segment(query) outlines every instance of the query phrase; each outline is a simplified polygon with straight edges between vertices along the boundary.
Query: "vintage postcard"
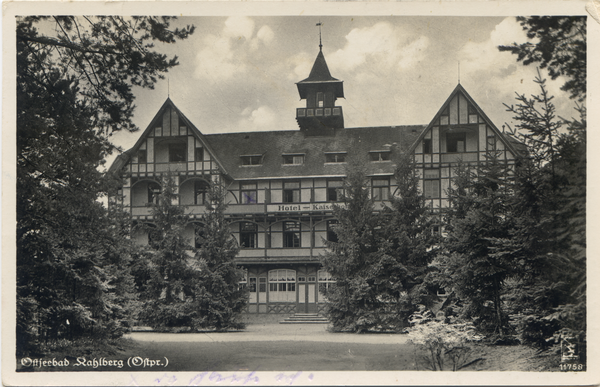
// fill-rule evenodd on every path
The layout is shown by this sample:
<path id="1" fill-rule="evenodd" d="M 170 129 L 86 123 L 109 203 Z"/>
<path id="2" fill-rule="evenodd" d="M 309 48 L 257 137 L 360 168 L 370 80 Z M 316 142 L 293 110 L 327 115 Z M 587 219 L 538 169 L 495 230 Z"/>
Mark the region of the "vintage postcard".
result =
<path id="1" fill-rule="evenodd" d="M 6 385 L 364 385 L 369 384 L 586 385 L 599 383 L 597 340 L 597 266 L 586 252 L 596 250 L 596 192 L 595 149 L 598 123 L 600 4 L 581 1 L 531 2 L 76 2 L 5 2 L 3 6 L 2 213 L 2 382 Z"/>

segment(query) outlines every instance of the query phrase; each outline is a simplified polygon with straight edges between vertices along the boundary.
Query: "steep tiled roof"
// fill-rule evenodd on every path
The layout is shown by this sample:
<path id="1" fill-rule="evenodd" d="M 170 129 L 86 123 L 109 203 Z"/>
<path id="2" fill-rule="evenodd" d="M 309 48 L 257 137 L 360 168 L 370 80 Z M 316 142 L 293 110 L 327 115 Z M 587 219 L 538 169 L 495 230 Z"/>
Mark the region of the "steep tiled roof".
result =
<path id="1" fill-rule="evenodd" d="M 210 143 L 217 157 L 224 166 L 230 176 L 236 179 L 255 179 L 275 177 L 341 176 L 346 174 L 346 163 L 325 163 L 325 152 L 348 152 L 348 156 L 355 154 L 367 160 L 369 152 L 391 150 L 392 162 L 367 162 L 367 173 L 371 175 L 384 174 L 391 174 L 395 171 L 393 165 L 394 155 L 401 149 L 408 149 L 426 126 L 420 125 L 411 126 L 353 128 L 337 130 L 334 136 L 319 137 L 307 136 L 301 131 L 290 131 L 231 133 L 205 135 L 206 141 Z M 303 154 L 305 158 L 303 165 L 283 165 L 283 154 Z M 263 155 L 262 164 L 253 166 L 242 165 L 241 155 Z"/>
<path id="2" fill-rule="evenodd" d="M 307 99 L 308 86 L 313 85 L 331 85 L 334 89 L 336 98 L 344 98 L 343 86 L 343 82 L 331 76 L 331 74 L 329 70 L 322 51 L 319 51 L 308 78 L 301 81 L 297 82 L 297 86 L 301 99 Z"/>
<path id="3" fill-rule="evenodd" d="M 338 81 L 338 79 L 332 77 L 327 65 L 322 51 L 320 51 L 317 56 L 310 73 L 309 77 L 297 83 L 315 82 Z"/>

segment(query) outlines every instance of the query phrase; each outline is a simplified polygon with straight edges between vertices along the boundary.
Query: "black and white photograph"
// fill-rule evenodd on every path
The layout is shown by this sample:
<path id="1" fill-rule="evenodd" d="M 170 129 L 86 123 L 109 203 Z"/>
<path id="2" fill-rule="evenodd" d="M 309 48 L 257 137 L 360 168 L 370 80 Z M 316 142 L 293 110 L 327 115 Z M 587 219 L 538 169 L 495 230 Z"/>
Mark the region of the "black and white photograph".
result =
<path id="1" fill-rule="evenodd" d="M 587 134 L 588 121 L 598 125 L 598 46 L 600 19 L 596 3 L 558 1 L 546 3 L 352 3 L 246 2 L 70 3 L 4 4 L 3 29 L 2 377 L 4 385 L 213 385 L 508 384 L 574 385 L 599 383 L 594 332 L 598 286 L 586 278 L 595 273 L 586 256 L 595 249 L 592 194 L 598 178 L 587 162 L 588 141 L 597 142 L 597 133 Z"/>

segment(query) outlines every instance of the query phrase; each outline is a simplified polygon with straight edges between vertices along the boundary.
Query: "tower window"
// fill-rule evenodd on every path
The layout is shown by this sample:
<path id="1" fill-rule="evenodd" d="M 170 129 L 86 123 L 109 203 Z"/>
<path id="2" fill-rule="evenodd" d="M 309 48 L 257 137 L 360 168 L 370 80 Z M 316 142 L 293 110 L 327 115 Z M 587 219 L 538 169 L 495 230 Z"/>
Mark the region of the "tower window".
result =
<path id="1" fill-rule="evenodd" d="M 317 92 L 317 107 L 321 108 L 324 107 L 324 93 L 322 92 Z"/>

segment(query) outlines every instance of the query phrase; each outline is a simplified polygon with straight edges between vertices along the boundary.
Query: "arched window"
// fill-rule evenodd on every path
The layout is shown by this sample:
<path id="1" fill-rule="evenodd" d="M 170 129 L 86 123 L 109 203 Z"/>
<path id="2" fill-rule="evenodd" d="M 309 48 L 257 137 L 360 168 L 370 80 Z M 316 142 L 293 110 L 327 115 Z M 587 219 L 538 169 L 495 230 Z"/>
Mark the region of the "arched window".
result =
<path id="1" fill-rule="evenodd" d="M 296 273 L 294 270 L 284 269 L 269 270 L 269 302 L 296 302 Z"/>

